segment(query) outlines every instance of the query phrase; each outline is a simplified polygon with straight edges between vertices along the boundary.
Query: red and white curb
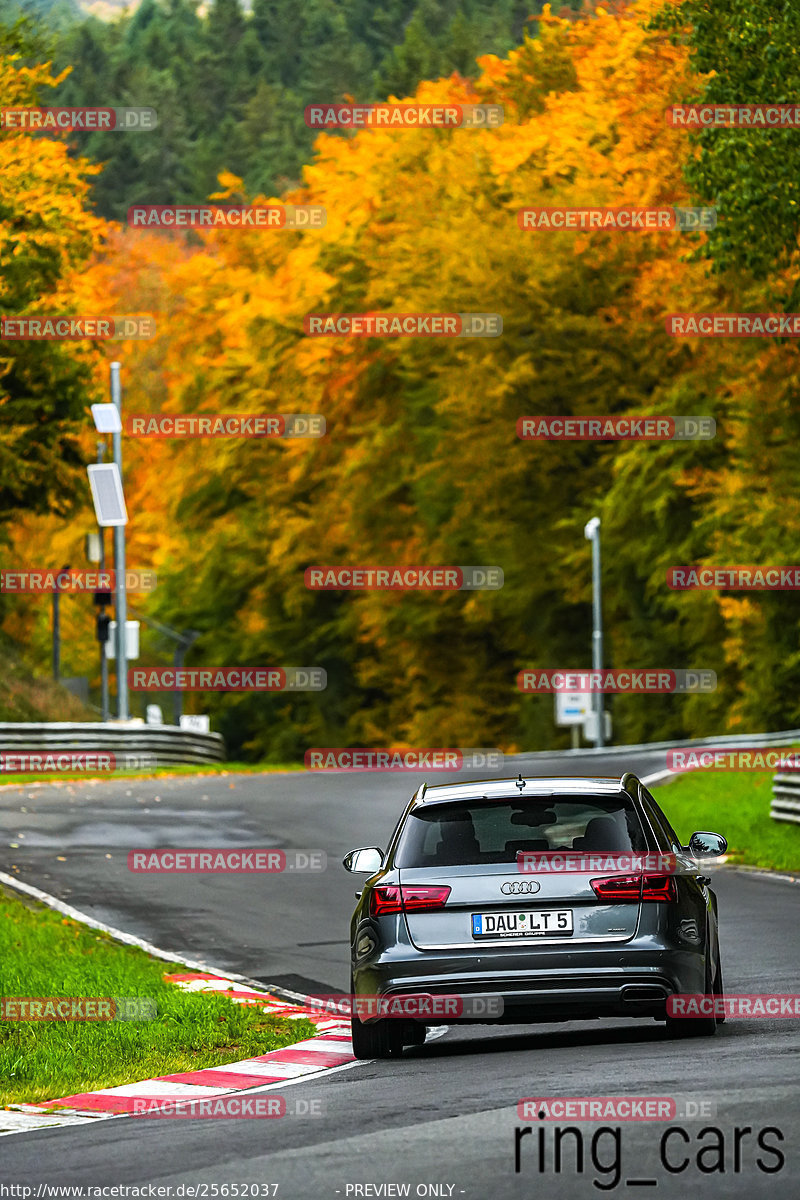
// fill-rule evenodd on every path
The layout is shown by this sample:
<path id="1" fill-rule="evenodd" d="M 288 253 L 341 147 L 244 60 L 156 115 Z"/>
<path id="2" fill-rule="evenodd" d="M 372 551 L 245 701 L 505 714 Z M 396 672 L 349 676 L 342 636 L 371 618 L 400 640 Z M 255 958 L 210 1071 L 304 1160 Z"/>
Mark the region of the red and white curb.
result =
<path id="1" fill-rule="evenodd" d="M 163 1108 L 179 1102 L 209 1099 L 256 1088 L 260 1091 L 292 1084 L 331 1070 L 355 1064 L 348 1021 L 330 1017 L 306 1004 L 286 1002 L 271 994 L 219 975 L 193 972 L 164 977 L 187 992 L 211 991 L 223 993 L 233 1002 L 257 1006 L 264 1011 L 290 1020 L 306 1018 L 316 1025 L 317 1035 L 292 1045 L 241 1061 L 63 1097 L 35 1105 L 21 1104 L 0 1113 L 0 1135 L 27 1131 L 53 1125 L 75 1124 L 142 1111 L 141 1100 L 149 1102 L 147 1109 Z"/>

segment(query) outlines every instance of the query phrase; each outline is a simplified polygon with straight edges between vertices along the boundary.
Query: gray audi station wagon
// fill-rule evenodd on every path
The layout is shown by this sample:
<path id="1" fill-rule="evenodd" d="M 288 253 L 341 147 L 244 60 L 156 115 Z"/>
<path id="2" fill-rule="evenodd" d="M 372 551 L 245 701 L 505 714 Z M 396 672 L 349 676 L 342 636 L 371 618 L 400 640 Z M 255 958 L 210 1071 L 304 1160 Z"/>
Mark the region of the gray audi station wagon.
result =
<path id="1" fill-rule="evenodd" d="M 667 998 L 679 992 L 723 996 L 716 898 L 701 864 L 726 852 L 724 837 L 699 831 L 683 846 L 656 801 L 632 772 L 618 778 L 522 778 L 421 786 L 404 809 L 385 852 L 377 847 L 355 849 L 343 859 L 346 870 L 368 874 L 351 922 L 352 993 L 357 1000 L 352 1019 L 353 1048 L 357 1059 L 399 1056 L 404 1046 L 423 1044 L 427 1026 L 460 1023 L 519 1023 L 630 1017 L 664 1020 L 673 1036 L 711 1035 L 724 1018 L 716 1016 L 674 1017 L 667 1014 Z"/>

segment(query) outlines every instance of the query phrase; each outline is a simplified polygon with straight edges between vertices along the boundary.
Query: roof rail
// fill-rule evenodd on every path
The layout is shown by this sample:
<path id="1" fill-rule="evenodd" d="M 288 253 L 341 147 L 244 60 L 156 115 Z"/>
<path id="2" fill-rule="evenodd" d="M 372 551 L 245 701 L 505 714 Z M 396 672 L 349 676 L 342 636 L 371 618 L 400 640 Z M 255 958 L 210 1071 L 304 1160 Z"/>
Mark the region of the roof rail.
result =
<path id="1" fill-rule="evenodd" d="M 629 781 L 633 781 L 634 785 L 640 783 L 633 772 L 627 771 L 620 777 L 620 786 L 623 791 L 627 791 L 628 783 Z"/>

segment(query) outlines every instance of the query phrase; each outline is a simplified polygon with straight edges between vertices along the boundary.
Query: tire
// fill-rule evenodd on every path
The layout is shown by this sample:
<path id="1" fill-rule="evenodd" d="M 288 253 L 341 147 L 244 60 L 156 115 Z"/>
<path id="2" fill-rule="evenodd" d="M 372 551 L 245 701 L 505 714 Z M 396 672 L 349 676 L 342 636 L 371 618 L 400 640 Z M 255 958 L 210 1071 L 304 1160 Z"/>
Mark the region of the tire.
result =
<path id="1" fill-rule="evenodd" d="M 360 1060 L 387 1059 L 401 1056 L 403 1047 L 401 1021 L 391 1018 L 382 1018 L 368 1024 L 360 1021 L 354 1014 L 351 1018 L 352 1045 L 355 1058 Z"/>
<path id="2" fill-rule="evenodd" d="M 405 1043 L 413 1046 L 421 1046 L 425 1044 L 427 1032 L 426 1026 L 421 1024 L 416 1021 L 409 1021 L 405 1031 L 404 1040 Z"/>
<path id="3" fill-rule="evenodd" d="M 351 1033 L 354 1057 L 359 1060 L 386 1059 L 401 1056 L 403 1047 L 403 1021 L 395 1018 L 383 1018 L 368 1024 L 361 1022 L 354 1011 L 351 1017 Z M 355 985 L 351 974 L 350 987 L 350 995 L 355 999 Z"/>
<path id="4" fill-rule="evenodd" d="M 713 988 L 715 998 L 724 999 L 724 986 L 722 969 L 720 955 L 718 949 L 716 960 L 716 967 L 717 967 L 715 979 L 714 990 Z M 718 1026 L 725 1022 L 725 1015 L 716 1015 L 716 1022 Z"/>
<path id="5" fill-rule="evenodd" d="M 708 1036 L 713 1036 L 716 1032 L 718 1021 L 716 1016 L 704 1017 L 671 1017 L 667 1014 L 666 1025 L 668 1035 L 673 1038 L 680 1039 Z M 713 995 L 710 965 L 707 960 L 704 991 L 706 995 Z M 721 986 L 721 973 L 719 978 Z"/>

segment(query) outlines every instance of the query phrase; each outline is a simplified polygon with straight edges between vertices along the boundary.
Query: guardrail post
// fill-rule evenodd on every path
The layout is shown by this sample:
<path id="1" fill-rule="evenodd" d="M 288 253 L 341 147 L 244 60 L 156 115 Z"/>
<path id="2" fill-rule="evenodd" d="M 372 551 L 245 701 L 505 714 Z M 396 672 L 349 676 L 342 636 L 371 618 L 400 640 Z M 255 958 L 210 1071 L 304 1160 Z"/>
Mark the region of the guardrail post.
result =
<path id="1" fill-rule="evenodd" d="M 776 821 L 800 824 L 800 775 L 777 773 L 773 778 L 770 817 Z"/>

